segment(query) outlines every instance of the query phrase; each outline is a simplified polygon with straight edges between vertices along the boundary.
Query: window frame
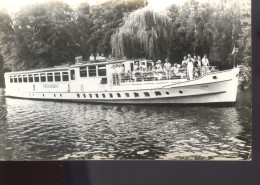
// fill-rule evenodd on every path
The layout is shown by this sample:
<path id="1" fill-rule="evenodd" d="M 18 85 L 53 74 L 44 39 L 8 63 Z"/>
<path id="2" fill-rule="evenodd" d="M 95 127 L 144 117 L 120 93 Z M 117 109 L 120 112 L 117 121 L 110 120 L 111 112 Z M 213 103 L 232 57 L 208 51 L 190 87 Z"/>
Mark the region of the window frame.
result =
<path id="1" fill-rule="evenodd" d="M 54 72 L 54 82 L 61 82 L 62 81 L 61 72 Z M 56 80 L 56 77 L 59 77 L 59 80 Z M 55 75 L 58 74 L 60 75 Z"/>
<path id="2" fill-rule="evenodd" d="M 37 72 L 37 74 L 33 74 L 34 82 L 40 82 L 40 76 Z M 36 80 L 37 79 L 39 80 Z"/>
<path id="3" fill-rule="evenodd" d="M 61 72 L 62 81 L 64 82 L 68 82 L 69 80 L 69 72 L 65 71 Z M 63 80 L 65 79 L 63 78 L 67 76 L 67 80 L 66 77 L 65 80 Z M 67 75 L 66 75 L 63 74 L 67 73 Z"/>
<path id="4" fill-rule="evenodd" d="M 50 72 L 46 74 L 46 78 L 47 76 L 46 80 L 47 78 L 47 82 L 54 82 L 54 73 L 52 72 Z M 53 80 L 49 80 L 49 76 L 50 78 Z M 51 74 L 51 75 L 50 76 L 50 74 Z"/>
<path id="5" fill-rule="evenodd" d="M 88 77 L 97 77 L 97 66 L 95 65 L 91 66 L 89 66 L 87 67 L 88 73 Z M 95 71 L 94 69 L 91 69 L 91 67 L 95 67 Z M 92 75 L 92 72 L 94 74 L 95 72 L 95 75 Z"/>
<path id="6" fill-rule="evenodd" d="M 22 75 L 23 79 L 24 84 L 25 83 L 28 83 L 28 76 L 29 75 L 26 74 Z M 25 81 L 25 79 L 26 79 L 26 80 Z"/>

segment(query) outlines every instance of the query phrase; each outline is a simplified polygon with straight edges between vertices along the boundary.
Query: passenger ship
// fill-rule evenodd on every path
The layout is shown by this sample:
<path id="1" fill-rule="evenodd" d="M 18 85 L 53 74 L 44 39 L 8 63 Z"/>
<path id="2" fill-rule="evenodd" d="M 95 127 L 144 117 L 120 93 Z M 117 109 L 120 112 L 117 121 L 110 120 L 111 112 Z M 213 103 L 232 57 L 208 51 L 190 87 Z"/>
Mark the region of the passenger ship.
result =
<path id="1" fill-rule="evenodd" d="M 213 71 L 193 80 L 189 80 L 185 77 L 180 77 L 176 76 L 169 78 L 158 79 L 151 73 L 135 75 L 135 79 L 131 74 L 134 70 L 134 65 L 137 60 L 113 60 L 84 62 L 81 57 L 77 57 L 75 64 L 68 66 L 60 66 L 49 68 L 27 71 L 11 72 L 5 73 L 5 79 L 6 87 L 5 92 L 6 96 L 10 97 L 43 100 L 54 100 L 86 102 L 92 102 L 126 104 L 189 104 L 212 103 L 234 103 L 236 100 L 239 70 L 237 67 L 229 70 L 219 71 Z M 112 67 L 116 64 L 123 64 L 127 73 L 120 75 L 114 75 Z M 146 66 L 153 65 L 148 59 L 143 61 Z"/>

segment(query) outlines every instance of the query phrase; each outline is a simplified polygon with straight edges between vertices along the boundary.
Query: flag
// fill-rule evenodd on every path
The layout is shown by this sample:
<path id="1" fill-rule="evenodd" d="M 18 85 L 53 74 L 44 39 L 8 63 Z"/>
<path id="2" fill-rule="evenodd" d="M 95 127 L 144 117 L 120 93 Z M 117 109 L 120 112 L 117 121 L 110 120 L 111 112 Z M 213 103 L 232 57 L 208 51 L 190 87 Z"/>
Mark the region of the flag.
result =
<path id="1" fill-rule="evenodd" d="M 232 52 L 232 56 L 233 54 L 238 52 L 238 48 L 236 48 L 235 45 Z"/>

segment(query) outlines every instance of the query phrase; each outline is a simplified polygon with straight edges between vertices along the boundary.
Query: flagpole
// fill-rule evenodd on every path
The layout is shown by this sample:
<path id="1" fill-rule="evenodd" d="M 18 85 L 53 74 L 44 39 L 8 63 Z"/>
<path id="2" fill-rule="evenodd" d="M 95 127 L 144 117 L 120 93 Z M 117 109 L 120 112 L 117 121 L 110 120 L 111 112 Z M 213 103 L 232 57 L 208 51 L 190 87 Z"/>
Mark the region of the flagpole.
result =
<path id="1" fill-rule="evenodd" d="M 233 68 L 235 68 L 235 57 L 236 53 L 235 55 L 236 52 L 234 52 L 234 59 L 233 64 Z"/>

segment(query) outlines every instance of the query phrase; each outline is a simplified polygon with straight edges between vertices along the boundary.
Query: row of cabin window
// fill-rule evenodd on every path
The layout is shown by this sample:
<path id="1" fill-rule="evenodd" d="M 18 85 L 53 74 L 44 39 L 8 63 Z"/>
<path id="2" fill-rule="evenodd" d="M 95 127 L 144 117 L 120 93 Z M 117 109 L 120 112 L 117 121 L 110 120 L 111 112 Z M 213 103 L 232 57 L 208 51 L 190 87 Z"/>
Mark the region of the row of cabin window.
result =
<path id="1" fill-rule="evenodd" d="M 97 66 L 92 66 L 84 67 L 80 67 L 80 77 L 89 77 L 102 76 L 106 76 L 106 66 L 104 65 L 101 65 Z"/>
<path id="2" fill-rule="evenodd" d="M 37 74 L 22 75 L 14 76 L 10 76 L 10 83 L 20 83 L 25 82 L 23 83 L 32 82 L 54 82 L 52 81 L 58 82 L 62 80 L 63 81 L 69 81 L 69 73 L 67 72 L 62 72 L 62 76 L 60 72 L 56 72 L 54 73 L 47 73 L 47 79 L 45 73 Z"/>
<path id="3" fill-rule="evenodd" d="M 148 92 L 144 92 L 145 97 L 150 97 L 150 93 Z M 157 91 L 155 93 L 156 96 L 160 96 L 162 95 L 161 92 Z M 139 97 L 139 93 L 135 92 L 133 93 L 135 97 Z M 116 93 L 117 97 L 120 98 L 121 98 L 121 94 L 120 93 Z M 127 97 L 130 97 L 130 94 L 129 93 L 125 93 L 126 98 Z M 111 93 L 109 93 L 109 97 L 112 98 L 113 98 L 113 94 Z M 99 98 L 99 94 L 95 94 L 96 98 Z M 106 98 L 105 94 L 102 94 L 102 97 L 105 98 Z M 92 94 L 89 94 L 89 97 L 92 98 Z M 78 99 L 80 96 L 80 94 L 77 94 Z M 169 92 L 166 92 L 166 94 L 169 94 Z M 82 95 L 85 97 L 85 94 Z"/>

